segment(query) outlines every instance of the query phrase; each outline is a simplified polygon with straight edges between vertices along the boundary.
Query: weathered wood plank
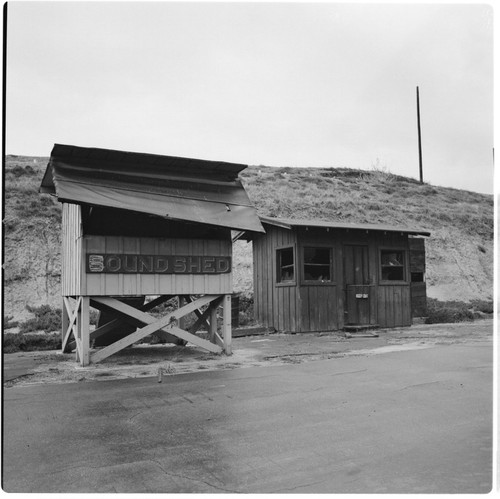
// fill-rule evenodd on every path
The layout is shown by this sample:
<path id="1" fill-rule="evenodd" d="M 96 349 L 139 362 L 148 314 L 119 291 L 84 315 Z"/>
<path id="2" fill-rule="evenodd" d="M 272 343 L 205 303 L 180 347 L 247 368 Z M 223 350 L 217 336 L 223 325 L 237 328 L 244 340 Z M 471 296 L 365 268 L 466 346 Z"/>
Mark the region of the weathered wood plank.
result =
<path id="1" fill-rule="evenodd" d="M 378 324 L 382 327 L 387 327 L 387 305 L 386 286 L 378 286 L 377 295 Z"/>
<path id="2" fill-rule="evenodd" d="M 401 286 L 394 286 L 393 291 L 393 299 L 394 321 L 394 325 L 395 327 L 403 325 L 402 297 Z"/>
<path id="3" fill-rule="evenodd" d="M 210 332 L 211 328 L 211 324 L 207 321 L 208 317 L 211 317 L 213 309 L 216 311 L 222 300 L 216 300 L 202 313 L 197 310 L 194 311 L 198 318 L 196 322 L 188 329 L 188 333 L 189 332 L 193 334 L 197 331 L 203 326 L 205 327 L 206 331 Z"/>
<path id="4" fill-rule="evenodd" d="M 309 286 L 309 323 L 310 321 L 309 328 L 310 331 L 318 331 L 319 324 L 318 323 L 318 308 L 319 306 L 317 292 L 317 287 L 313 286 Z"/>
<path id="5" fill-rule="evenodd" d="M 175 326 L 169 326 L 164 328 L 165 331 L 179 338 L 194 344 L 211 352 L 216 353 L 222 353 L 222 348 L 218 345 L 214 344 L 195 335 L 190 333 Z"/>

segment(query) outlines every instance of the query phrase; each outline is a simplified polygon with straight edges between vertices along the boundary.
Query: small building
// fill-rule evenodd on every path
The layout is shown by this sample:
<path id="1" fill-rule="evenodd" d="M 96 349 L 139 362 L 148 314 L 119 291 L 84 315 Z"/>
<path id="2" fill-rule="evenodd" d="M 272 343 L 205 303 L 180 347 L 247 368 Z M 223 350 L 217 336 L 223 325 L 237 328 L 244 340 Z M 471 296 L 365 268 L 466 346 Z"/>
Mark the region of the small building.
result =
<path id="1" fill-rule="evenodd" d="M 62 270 L 61 281 L 63 308 L 63 352 L 76 351 L 77 360 L 83 365 L 99 361 L 151 334 L 162 334 L 164 338 L 177 342 L 189 341 L 212 352 L 231 354 L 232 230 L 263 232 L 263 227 L 237 175 L 247 166 L 239 164 L 55 144 L 39 192 L 55 195 L 62 204 Z M 173 298 L 177 298 L 178 308 L 159 318 L 147 313 Z M 89 327 L 89 306 L 99 309 L 107 318 L 92 332 Z M 186 330 L 182 320 L 193 312 L 198 319 Z M 208 331 L 208 340 L 195 334 L 201 327 Z M 92 350 L 104 337 L 103 348 Z"/>
<path id="2" fill-rule="evenodd" d="M 362 327 L 395 327 L 412 325 L 412 314 L 425 310 L 425 249 L 423 236 L 430 236 L 429 232 L 418 229 L 366 224 L 314 221 L 261 217 L 266 233 L 245 233 L 240 236 L 253 242 L 254 292 L 254 311 L 257 322 L 280 331 L 304 332 L 339 330 L 347 326 Z"/>

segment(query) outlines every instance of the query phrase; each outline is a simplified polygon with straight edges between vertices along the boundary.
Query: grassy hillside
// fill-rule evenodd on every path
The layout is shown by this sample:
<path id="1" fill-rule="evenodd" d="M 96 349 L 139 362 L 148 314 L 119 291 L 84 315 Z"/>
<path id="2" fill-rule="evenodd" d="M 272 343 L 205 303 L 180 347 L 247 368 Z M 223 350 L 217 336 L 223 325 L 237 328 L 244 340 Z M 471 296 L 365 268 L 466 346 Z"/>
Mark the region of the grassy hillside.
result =
<path id="1" fill-rule="evenodd" d="M 427 229 L 433 234 L 426 240 L 427 258 L 427 279 L 429 296 L 443 300 L 491 299 L 493 294 L 493 197 L 472 192 L 423 184 L 414 179 L 398 176 L 382 170 L 363 171 L 340 168 L 272 168 L 260 166 L 247 168 L 241 176 L 250 197 L 261 215 L 366 223 L 382 223 Z M 249 245 L 241 242 L 235 251 L 245 268 L 237 271 L 237 282 L 241 291 L 248 293 L 251 289 L 251 262 Z"/>
<path id="2" fill-rule="evenodd" d="M 250 197 L 262 215 L 354 222 L 383 223 L 422 228 L 431 231 L 432 235 L 427 241 L 427 279 L 430 296 L 444 300 L 490 299 L 492 295 L 493 263 L 493 197 L 466 191 L 419 184 L 416 180 L 397 176 L 380 170 L 368 171 L 327 168 L 276 168 L 251 166 L 240 175 Z M 4 313 L 18 319 L 30 316 L 25 306 L 38 306 L 44 304 L 60 307 L 60 205 L 51 196 L 38 194 L 38 190 L 48 159 L 19 156 L 7 156 L 5 172 L 4 252 L 5 256 L 4 281 Z M 251 244 L 237 242 L 235 249 L 235 291 L 251 294 L 252 280 Z"/>

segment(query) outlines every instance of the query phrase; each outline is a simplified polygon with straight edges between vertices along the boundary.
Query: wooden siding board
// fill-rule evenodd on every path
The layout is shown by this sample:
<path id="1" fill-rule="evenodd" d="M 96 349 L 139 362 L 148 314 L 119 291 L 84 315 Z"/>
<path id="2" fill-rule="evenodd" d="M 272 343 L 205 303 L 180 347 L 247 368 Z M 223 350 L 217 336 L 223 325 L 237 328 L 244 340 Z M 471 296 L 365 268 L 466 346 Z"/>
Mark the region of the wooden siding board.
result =
<path id="1" fill-rule="evenodd" d="M 254 317 L 257 322 L 262 324 L 262 319 L 260 311 L 260 301 L 261 299 L 259 289 L 261 285 L 260 275 L 262 270 L 259 268 L 258 249 L 256 238 L 251 242 L 252 247 L 252 251 L 253 267 L 252 271 L 253 273 L 253 287 L 254 309 Z"/>
<path id="2" fill-rule="evenodd" d="M 402 288 L 403 304 L 403 326 L 411 325 L 412 321 L 411 302 L 411 289 L 407 286 Z"/>
<path id="3" fill-rule="evenodd" d="M 282 331 L 283 329 L 283 302 L 282 295 L 283 297 L 282 291 L 279 287 L 277 290 L 276 297 L 276 311 L 277 315 L 276 320 L 276 326 L 275 326 L 278 331 Z"/>
<path id="4" fill-rule="evenodd" d="M 273 228 L 272 235 L 272 242 L 273 240 L 272 248 L 270 248 L 270 257 L 273 264 L 273 272 L 272 301 L 271 312 L 273 319 L 273 325 L 276 329 L 280 330 L 279 312 L 279 303 L 278 299 L 279 287 L 276 287 L 276 256 L 275 258 L 276 251 L 276 247 L 281 246 L 281 241 L 280 232 L 277 228 Z"/>
<path id="5" fill-rule="evenodd" d="M 301 287 L 299 292 L 301 297 L 300 304 L 300 331 L 305 332 L 310 331 L 310 312 L 309 305 L 310 301 L 309 292 L 309 287 Z"/>
<path id="6" fill-rule="evenodd" d="M 259 282 L 260 304 L 260 314 L 262 318 L 262 322 L 267 326 L 272 326 L 272 321 L 269 312 L 269 290 L 272 280 L 272 276 L 269 271 L 269 262 L 267 256 L 269 241 L 265 238 L 259 237 L 260 244 L 259 247 L 259 265 L 260 277 Z"/>
<path id="7" fill-rule="evenodd" d="M 297 331 L 296 318 L 297 296 L 297 287 L 292 287 L 294 288 L 290 288 L 289 311 L 290 309 L 289 322 L 289 330 L 292 331 Z"/>
<path id="8" fill-rule="evenodd" d="M 61 292 L 62 296 L 74 296 L 80 294 L 81 278 L 82 243 L 81 232 L 81 208 L 77 205 L 67 203 L 63 203 L 62 208 L 62 214 L 61 269 Z"/>
<path id="9" fill-rule="evenodd" d="M 394 326 L 400 326 L 403 324 L 402 309 L 402 291 L 400 286 L 395 286 L 393 290 L 394 317 Z"/>
<path id="10" fill-rule="evenodd" d="M 121 277 L 120 290 L 120 294 L 126 295 L 136 295 L 138 288 L 137 280 L 139 276 L 136 274 L 126 274 Z M 120 247 L 121 245 L 121 252 L 129 254 L 140 254 L 140 247 L 137 247 L 140 243 L 139 239 L 127 237 L 122 237 L 124 238 L 120 238 L 121 242 Z"/>
<path id="11" fill-rule="evenodd" d="M 335 245 L 334 254 L 336 257 L 335 267 L 336 273 L 334 277 L 337 284 L 336 291 L 336 298 L 335 303 L 336 315 L 337 319 L 336 320 L 337 328 L 342 328 L 344 325 L 344 303 L 345 299 L 344 294 L 344 287 L 343 256 L 342 245 L 339 238 L 335 236 Z"/>
<path id="12" fill-rule="evenodd" d="M 261 272 L 260 283 L 260 308 L 261 308 L 260 312 L 263 323 L 267 326 L 272 326 L 272 320 L 269 313 L 269 306 L 270 296 L 269 289 L 272 278 L 268 270 L 267 255 L 269 243 L 267 239 L 260 241 L 259 256 L 259 264 Z"/>
<path id="13" fill-rule="evenodd" d="M 271 231 L 270 238 L 266 238 L 265 251 L 262 256 L 266 259 L 268 276 L 267 283 L 267 291 L 266 308 L 265 312 L 268 319 L 268 324 L 272 327 L 276 328 L 277 324 L 276 323 L 274 301 L 276 277 L 275 255 L 274 244 L 274 231 Z"/>
<path id="14" fill-rule="evenodd" d="M 410 272 L 425 272 L 425 251 L 410 250 Z"/>
<path id="15" fill-rule="evenodd" d="M 263 323 L 267 326 L 272 326 L 272 322 L 268 312 L 269 306 L 269 281 L 272 281 L 272 276 L 268 269 L 267 254 L 269 242 L 268 238 L 266 237 L 259 240 L 260 249 L 259 250 L 260 268 L 262 271 L 261 283 L 262 283 L 261 289 L 262 293 L 261 298 L 261 311 L 260 311 Z"/>
<path id="16" fill-rule="evenodd" d="M 281 315 L 280 313 L 281 320 L 281 329 L 286 332 L 288 329 L 289 303 L 289 287 L 284 287 L 280 288 L 281 302 Z"/>
<path id="17" fill-rule="evenodd" d="M 322 286 L 323 287 L 316 287 L 317 291 L 318 311 L 318 326 L 317 324 L 318 331 L 322 331 L 327 329 L 327 306 L 328 308 L 327 294 L 325 293 L 326 287 Z"/>
<path id="18" fill-rule="evenodd" d="M 336 330 L 340 327 L 338 310 L 339 308 L 339 294 L 338 292 L 340 288 L 337 286 L 330 288 L 330 293 L 331 307 L 329 307 L 330 313 L 330 329 Z"/>
<path id="19" fill-rule="evenodd" d="M 319 312 L 318 308 L 320 304 L 318 302 L 318 289 L 314 286 L 309 286 L 309 298 L 310 320 L 310 331 L 319 331 Z"/>
<path id="20" fill-rule="evenodd" d="M 386 325 L 386 304 L 385 287 L 379 286 L 377 290 L 377 306 L 378 324 L 383 327 L 387 326 Z"/>
<path id="21" fill-rule="evenodd" d="M 263 324 L 261 313 L 260 311 L 261 301 L 260 291 L 261 287 L 261 280 L 260 278 L 261 272 L 259 256 L 259 249 L 257 239 L 255 237 L 251 243 L 252 245 L 253 273 L 253 287 L 254 309 L 254 317 L 257 322 Z"/>
<path id="22" fill-rule="evenodd" d="M 394 294 L 394 286 L 386 286 L 387 294 L 387 310 L 388 326 L 390 327 L 394 327 L 395 325 L 395 316 L 394 303 L 395 299 Z"/>

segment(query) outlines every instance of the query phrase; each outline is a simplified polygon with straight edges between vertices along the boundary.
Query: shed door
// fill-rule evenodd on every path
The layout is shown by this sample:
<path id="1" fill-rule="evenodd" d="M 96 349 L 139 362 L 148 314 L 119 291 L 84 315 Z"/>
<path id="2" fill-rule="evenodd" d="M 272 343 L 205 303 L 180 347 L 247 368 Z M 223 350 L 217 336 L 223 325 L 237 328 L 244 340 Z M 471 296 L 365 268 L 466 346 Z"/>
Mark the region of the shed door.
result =
<path id="1" fill-rule="evenodd" d="M 371 323 L 371 311 L 374 307 L 370 306 L 374 298 L 372 295 L 375 291 L 373 286 L 369 285 L 370 281 L 369 274 L 368 246 L 364 245 L 344 245 L 344 261 L 345 303 L 345 324 L 366 325 Z"/>

